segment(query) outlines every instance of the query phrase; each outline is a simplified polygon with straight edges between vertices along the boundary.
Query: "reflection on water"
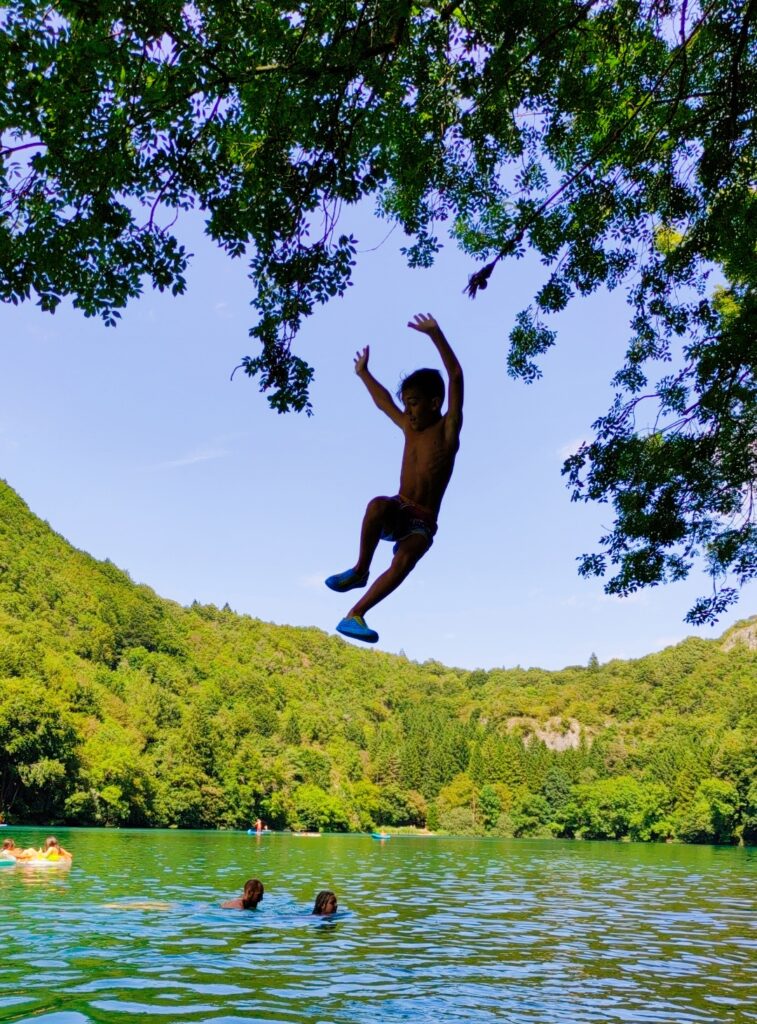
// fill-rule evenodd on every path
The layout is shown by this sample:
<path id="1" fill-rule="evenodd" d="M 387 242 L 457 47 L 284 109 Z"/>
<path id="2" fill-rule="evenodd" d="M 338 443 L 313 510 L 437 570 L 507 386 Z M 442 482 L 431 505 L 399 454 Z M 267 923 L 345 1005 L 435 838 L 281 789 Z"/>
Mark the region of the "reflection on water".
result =
<path id="1" fill-rule="evenodd" d="M 244 834 L 69 830 L 59 836 L 76 857 L 70 872 L 14 868 L 0 872 L 0 1020 L 54 1024 L 144 1024 L 145 1020 L 201 1022 L 383 1022 L 552 1024 L 620 1022 L 674 1024 L 757 1021 L 754 887 L 757 850 L 530 841 L 397 839 L 383 845 L 365 837 L 325 837 L 316 845 L 285 836 L 250 837 Z M 256 912 L 220 910 L 220 901 L 237 896 L 249 876 L 264 880 L 266 896 Z M 331 920 L 310 915 L 316 891 L 335 889 L 341 909 Z M 39 842 L 39 832 L 9 829 L 19 843 Z"/>

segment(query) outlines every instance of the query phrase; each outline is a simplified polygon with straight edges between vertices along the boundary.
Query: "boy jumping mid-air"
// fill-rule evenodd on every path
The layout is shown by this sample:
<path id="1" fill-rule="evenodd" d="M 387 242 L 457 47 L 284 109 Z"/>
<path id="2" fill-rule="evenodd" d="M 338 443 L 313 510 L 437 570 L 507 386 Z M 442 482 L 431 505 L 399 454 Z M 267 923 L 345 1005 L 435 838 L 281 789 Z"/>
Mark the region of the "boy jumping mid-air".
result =
<path id="1" fill-rule="evenodd" d="M 405 410 L 399 408 L 386 388 L 373 377 L 368 368 L 369 346 L 355 355 L 355 371 L 365 385 L 374 402 L 403 432 L 405 440 L 398 496 L 377 497 L 369 501 L 362 524 L 358 559 L 353 568 L 329 577 L 325 582 L 328 587 L 340 593 L 366 586 L 372 559 L 381 538 L 394 542 L 394 556 L 390 566 L 373 584 L 336 627 L 344 636 L 374 644 L 380 637 L 365 623 L 364 614 L 398 587 L 433 543 L 441 501 L 450 479 L 459 445 L 459 436 L 462 425 L 463 377 L 461 366 L 435 319 L 429 314 L 417 314 L 407 326 L 430 337 L 440 355 L 449 379 L 448 409 L 442 416 L 445 387 L 441 374 L 435 369 L 419 369 L 405 378 L 398 393 Z"/>

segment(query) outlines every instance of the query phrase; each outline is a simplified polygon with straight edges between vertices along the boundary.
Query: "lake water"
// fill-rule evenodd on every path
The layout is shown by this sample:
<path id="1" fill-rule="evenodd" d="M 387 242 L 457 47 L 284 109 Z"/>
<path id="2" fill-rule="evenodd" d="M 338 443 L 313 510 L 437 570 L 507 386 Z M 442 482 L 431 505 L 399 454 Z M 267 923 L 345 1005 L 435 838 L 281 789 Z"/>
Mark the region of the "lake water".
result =
<path id="1" fill-rule="evenodd" d="M 0 1020 L 54 1024 L 148 1024 L 152 1022 L 338 1022 L 515 1024 L 757 1022 L 755 907 L 756 849 L 502 840 L 395 838 L 383 843 L 361 836 L 306 838 L 225 833 L 59 830 L 56 834 L 75 857 L 71 870 L 0 868 Z M 220 901 L 238 895 L 248 876 L 263 879 L 267 895 L 257 912 L 221 911 Z M 309 915 L 317 890 L 335 889 L 341 909 L 332 921 Z M 7 828 L 17 843 L 39 845 L 45 832 Z"/>

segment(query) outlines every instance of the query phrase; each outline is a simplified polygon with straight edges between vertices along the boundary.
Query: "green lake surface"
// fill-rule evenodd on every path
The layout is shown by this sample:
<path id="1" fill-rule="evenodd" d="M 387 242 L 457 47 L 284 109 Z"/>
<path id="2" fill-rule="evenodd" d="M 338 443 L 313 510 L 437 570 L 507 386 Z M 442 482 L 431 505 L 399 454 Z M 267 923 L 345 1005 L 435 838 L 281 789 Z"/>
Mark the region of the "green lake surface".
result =
<path id="1" fill-rule="evenodd" d="M 362 836 L 303 837 L 199 832 L 63 829 L 55 834 L 75 856 L 72 868 L 0 868 L 0 1020 L 56 1024 L 176 1022 L 395 1022 L 552 1024 L 626 1022 L 630 1024 L 757 1021 L 755 880 L 757 875 L 757 849 L 546 841 L 395 837 L 384 843 Z M 221 910 L 221 901 L 238 895 L 250 876 L 264 881 L 266 897 L 256 912 Z M 316 892 L 327 887 L 337 892 L 341 910 L 331 921 L 309 915 Z M 39 845 L 46 833 L 35 829 L 3 828 L 20 845 Z"/>

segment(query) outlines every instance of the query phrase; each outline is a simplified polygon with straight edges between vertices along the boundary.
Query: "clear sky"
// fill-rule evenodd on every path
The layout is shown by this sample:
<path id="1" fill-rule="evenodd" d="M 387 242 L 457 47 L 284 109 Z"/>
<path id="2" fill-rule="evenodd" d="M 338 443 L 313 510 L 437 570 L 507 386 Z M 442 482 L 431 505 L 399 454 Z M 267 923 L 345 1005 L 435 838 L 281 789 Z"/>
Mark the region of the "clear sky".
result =
<path id="1" fill-rule="evenodd" d="M 544 379 L 528 387 L 506 376 L 507 337 L 515 315 L 529 300 L 546 273 L 533 258 L 501 266 L 475 302 L 461 294 L 473 264 L 449 245 L 431 270 L 407 270 L 400 252 L 399 228 L 380 246 L 390 227 L 359 210 L 343 226 L 356 232 L 362 251 L 352 289 L 308 320 L 296 348 L 316 369 L 313 417 L 275 414 L 247 376 L 228 377 L 242 355 L 257 353 L 246 332 L 253 321 L 245 262 L 231 262 L 203 236 L 201 221 L 184 220 L 182 236 L 194 253 L 187 296 L 176 298 L 148 291 L 125 311 L 116 330 L 86 319 L 67 304 L 52 317 L 33 306 L 0 306 L 0 474 L 54 530 L 99 559 L 108 558 L 162 595 L 184 604 L 209 601 L 274 623 L 332 629 L 353 602 L 324 588 L 323 577 L 353 565 L 364 504 L 374 495 L 397 493 L 402 435 L 374 406 L 352 369 L 355 350 L 370 343 L 372 372 L 393 391 L 401 375 L 423 365 L 442 366 L 429 340 L 404 326 L 414 312 L 434 313 L 464 364 L 466 386 L 465 421 L 457 465 L 442 508 L 435 545 L 401 588 L 368 616 L 384 650 L 469 668 L 584 665 L 593 652 L 602 660 L 643 655 L 696 633 L 710 638 L 757 610 L 757 585 L 746 588 L 738 608 L 715 628 L 689 628 L 682 618 L 709 581 L 696 571 L 688 581 L 621 599 L 605 597 L 601 582 L 577 577 L 576 556 L 591 549 L 611 520 L 609 507 L 572 504 L 560 472 L 562 459 L 610 404 L 609 380 L 623 359 L 629 312 L 621 292 L 574 302 L 558 320 L 559 342 L 543 361 Z M 390 545 L 379 545 L 374 571 L 388 564 Z"/>

